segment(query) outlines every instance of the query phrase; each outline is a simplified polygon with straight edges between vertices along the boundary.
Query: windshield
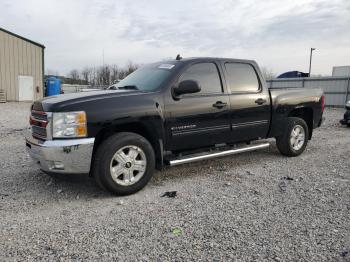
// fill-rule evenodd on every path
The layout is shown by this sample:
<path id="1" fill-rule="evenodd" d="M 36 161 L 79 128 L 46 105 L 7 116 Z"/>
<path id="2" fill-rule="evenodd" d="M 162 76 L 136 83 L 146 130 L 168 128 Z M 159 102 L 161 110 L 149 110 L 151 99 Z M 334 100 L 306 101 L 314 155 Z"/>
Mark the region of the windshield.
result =
<path id="1" fill-rule="evenodd" d="M 155 67 L 144 67 L 137 70 L 129 75 L 121 81 L 115 85 L 117 89 L 132 89 L 144 91 L 152 91 L 158 88 L 168 77 L 171 73 L 170 69 Z"/>

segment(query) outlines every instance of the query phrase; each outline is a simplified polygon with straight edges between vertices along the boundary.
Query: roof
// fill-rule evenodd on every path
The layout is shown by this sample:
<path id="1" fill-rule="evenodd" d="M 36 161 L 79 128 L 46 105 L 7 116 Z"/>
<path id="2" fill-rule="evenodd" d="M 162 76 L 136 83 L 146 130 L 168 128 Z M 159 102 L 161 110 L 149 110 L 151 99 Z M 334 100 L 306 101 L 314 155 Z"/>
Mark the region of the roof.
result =
<path id="1" fill-rule="evenodd" d="M 248 63 L 256 63 L 254 60 L 242 59 L 229 58 L 219 57 L 189 57 L 187 58 L 183 58 L 180 60 L 168 60 L 168 62 L 176 62 L 174 61 L 183 62 L 204 62 L 209 60 L 212 61 L 223 61 L 227 62 Z"/>
<path id="2" fill-rule="evenodd" d="M 42 47 L 40 48 L 45 48 L 45 46 L 37 42 L 31 40 L 22 36 L 18 35 L 14 33 L 4 29 L 0 27 L 0 31 L 2 31 L 16 37 L 28 42 L 37 46 Z"/>

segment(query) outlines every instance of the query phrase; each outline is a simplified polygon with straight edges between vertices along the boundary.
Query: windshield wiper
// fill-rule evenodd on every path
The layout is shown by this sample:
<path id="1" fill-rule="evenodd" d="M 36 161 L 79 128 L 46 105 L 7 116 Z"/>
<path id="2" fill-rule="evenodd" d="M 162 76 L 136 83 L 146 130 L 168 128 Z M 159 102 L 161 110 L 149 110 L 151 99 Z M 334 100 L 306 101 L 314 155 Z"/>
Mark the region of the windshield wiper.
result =
<path id="1" fill-rule="evenodd" d="M 116 87 L 119 89 L 132 90 L 138 90 L 137 86 L 133 85 L 125 85 L 127 86 L 122 86 L 118 87 L 120 86 Z"/>

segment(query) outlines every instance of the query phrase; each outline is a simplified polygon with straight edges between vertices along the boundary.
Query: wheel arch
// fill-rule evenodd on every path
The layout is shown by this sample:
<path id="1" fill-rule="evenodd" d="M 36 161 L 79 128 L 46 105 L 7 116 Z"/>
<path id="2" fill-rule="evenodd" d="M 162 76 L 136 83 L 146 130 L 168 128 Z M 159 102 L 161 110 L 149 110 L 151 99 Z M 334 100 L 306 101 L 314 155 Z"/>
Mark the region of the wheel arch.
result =
<path id="1" fill-rule="evenodd" d="M 311 140 L 312 136 L 313 128 L 313 115 L 314 117 L 313 109 L 309 107 L 301 107 L 303 108 L 298 108 L 294 109 L 288 113 L 288 117 L 297 117 L 303 119 L 306 123 L 308 127 L 309 135 L 308 139 Z"/>
<path id="2" fill-rule="evenodd" d="M 161 137 L 157 136 L 156 132 L 152 131 L 152 128 L 148 125 L 142 122 L 132 122 L 134 123 L 121 124 L 116 126 L 112 126 L 101 129 L 97 134 L 95 138 L 93 153 L 93 158 L 96 151 L 99 146 L 104 140 L 113 135 L 120 132 L 128 132 L 135 133 L 143 137 L 149 141 L 155 153 L 156 159 L 156 168 L 160 170 L 163 166 L 163 140 Z"/>

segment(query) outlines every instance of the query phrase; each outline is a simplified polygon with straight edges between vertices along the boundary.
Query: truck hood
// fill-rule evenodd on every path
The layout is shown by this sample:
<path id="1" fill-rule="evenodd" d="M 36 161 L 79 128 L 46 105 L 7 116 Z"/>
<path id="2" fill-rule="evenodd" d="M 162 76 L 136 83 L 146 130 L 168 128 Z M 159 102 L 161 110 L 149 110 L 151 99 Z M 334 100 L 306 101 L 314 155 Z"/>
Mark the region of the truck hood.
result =
<path id="1" fill-rule="evenodd" d="M 65 94 L 55 96 L 47 97 L 43 99 L 34 102 L 32 108 L 33 110 L 51 112 L 58 112 L 62 110 L 67 106 L 90 101 L 102 99 L 126 96 L 143 94 L 143 92 L 136 90 L 101 90 L 97 91 L 81 92 L 77 93 Z"/>

